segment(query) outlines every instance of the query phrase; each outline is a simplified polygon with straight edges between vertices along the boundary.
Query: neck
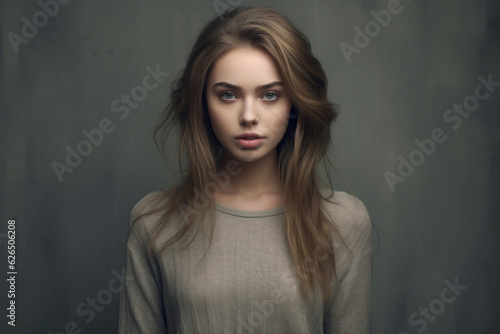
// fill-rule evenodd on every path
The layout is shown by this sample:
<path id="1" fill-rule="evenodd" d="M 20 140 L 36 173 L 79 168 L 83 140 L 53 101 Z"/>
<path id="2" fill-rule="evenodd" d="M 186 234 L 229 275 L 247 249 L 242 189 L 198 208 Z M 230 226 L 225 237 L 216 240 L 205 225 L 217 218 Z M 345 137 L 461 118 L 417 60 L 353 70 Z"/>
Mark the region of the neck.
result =
<path id="1" fill-rule="evenodd" d="M 228 185 L 219 191 L 223 193 L 239 195 L 248 198 L 255 198 L 266 194 L 275 193 L 283 193 L 284 189 L 279 180 L 278 159 L 276 149 L 264 157 L 255 161 L 242 161 L 230 156 L 224 151 L 220 164 L 219 170 L 224 170 L 230 161 L 237 161 L 239 173 L 230 177 Z"/>

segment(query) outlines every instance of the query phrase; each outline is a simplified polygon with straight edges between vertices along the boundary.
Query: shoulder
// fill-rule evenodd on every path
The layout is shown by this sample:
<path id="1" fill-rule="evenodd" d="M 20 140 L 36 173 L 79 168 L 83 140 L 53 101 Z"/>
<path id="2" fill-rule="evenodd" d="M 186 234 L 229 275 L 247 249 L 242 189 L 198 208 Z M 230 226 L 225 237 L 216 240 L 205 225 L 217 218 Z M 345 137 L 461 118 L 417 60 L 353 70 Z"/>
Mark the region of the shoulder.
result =
<path id="1" fill-rule="evenodd" d="M 349 239 L 358 239 L 361 235 L 365 234 L 371 235 L 371 219 L 364 203 L 358 198 L 345 192 L 328 190 L 322 189 L 321 191 L 324 197 L 326 197 L 325 204 L 325 209 L 335 225 L 344 238 Z"/>
<path id="2" fill-rule="evenodd" d="M 145 232 L 150 230 L 154 227 L 161 217 L 164 206 L 166 196 L 165 195 L 165 191 L 155 191 L 146 194 L 137 201 L 130 211 L 129 222 L 129 230 L 134 230 L 134 233 L 144 234 Z"/>
<path id="3" fill-rule="evenodd" d="M 335 229 L 339 234 L 335 233 L 333 237 L 333 246 L 335 250 L 336 263 L 339 265 L 338 273 L 342 277 L 348 273 L 351 269 L 356 267 L 360 262 L 372 253 L 372 223 L 368 212 L 363 202 L 358 198 L 345 192 L 335 191 L 331 195 L 331 189 L 325 198 L 325 207 L 328 214 Z"/>
<path id="4" fill-rule="evenodd" d="M 174 196 L 171 188 L 166 190 L 159 190 L 148 193 L 139 199 L 131 209 L 129 219 L 129 230 L 141 235 L 154 235 L 159 227 L 164 235 L 169 235 L 174 233 L 182 225 L 183 217 L 179 211 L 171 209 L 170 199 Z"/>
<path id="5" fill-rule="evenodd" d="M 130 213 L 130 217 L 131 221 L 137 219 L 141 215 L 150 211 L 154 210 L 156 206 L 163 196 L 164 192 L 162 191 L 155 191 L 147 194 L 142 197 L 132 208 Z"/>

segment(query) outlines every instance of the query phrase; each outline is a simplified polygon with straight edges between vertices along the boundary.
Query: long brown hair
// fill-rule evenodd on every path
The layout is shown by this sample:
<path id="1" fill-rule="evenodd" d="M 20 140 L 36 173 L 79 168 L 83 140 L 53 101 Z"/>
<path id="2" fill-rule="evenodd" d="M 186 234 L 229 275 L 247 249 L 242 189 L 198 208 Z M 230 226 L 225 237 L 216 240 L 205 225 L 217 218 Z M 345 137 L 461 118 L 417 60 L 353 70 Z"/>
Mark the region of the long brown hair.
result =
<path id="1" fill-rule="evenodd" d="M 208 232 L 209 240 L 207 252 L 211 244 L 215 223 L 215 203 L 206 185 L 217 183 L 216 172 L 223 149 L 214 134 L 209 120 L 205 95 L 205 85 L 211 66 L 224 53 L 237 48 L 248 46 L 264 50 L 275 59 L 292 106 L 286 132 L 277 147 L 279 178 L 285 189 L 284 224 L 302 295 L 306 297 L 319 283 L 326 301 L 331 297 L 331 283 L 337 269 L 333 249 L 333 239 L 340 236 L 333 219 L 326 210 L 324 200 L 331 198 L 331 194 L 323 196 L 317 174 L 316 167 L 321 160 L 328 159 L 327 152 L 331 137 L 330 126 L 337 116 L 337 107 L 327 98 L 327 79 L 320 63 L 312 54 L 309 40 L 288 19 L 271 7 L 241 7 L 226 12 L 210 21 L 203 29 L 194 44 L 185 67 L 173 82 L 170 101 L 153 131 L 156 145 L 167 163 L 166 144 L 172 125 L 178 125 L 180 130 L 179 163 L 182 179 L 180 183 L 159 193 L 150 209 L 138 216 L 136 220 L 145 215 L 162 212 L 153 229 L 148 250 L 150 255 L 155 251 L 156 256 L 174 244 L 184 240 L 185 247 L 201 229 Z M 176 213 L 184 217 L 181 227 L 164 243 L 155 250 L 155 242 Z M 205 193 L 205 204 L 200 206 L 195 197 Z M 183 171 L 183 159 L 185 153 L 188 157 L 188 167 Z M 324 164 L 329 184 L 329 190 L 333 189 L 328 170 Z"/>

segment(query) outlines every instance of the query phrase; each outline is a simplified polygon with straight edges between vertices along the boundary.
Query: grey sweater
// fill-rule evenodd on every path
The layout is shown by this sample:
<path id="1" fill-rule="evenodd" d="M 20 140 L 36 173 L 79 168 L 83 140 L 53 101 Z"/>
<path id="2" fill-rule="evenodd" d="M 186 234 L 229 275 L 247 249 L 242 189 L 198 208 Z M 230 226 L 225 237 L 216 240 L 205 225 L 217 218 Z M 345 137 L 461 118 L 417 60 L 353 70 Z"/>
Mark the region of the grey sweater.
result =
<path id="1" fill-rule="evenodd" d="M 242 333 L 305 334 L 313 333 L 360 334 L 369 333 L 371 313 L 371 222 L 364 204 L 358 199 L 344 192 L 336 192 L 332 198 L 337 204 L 326 202 L 328 211 L 333 217 L 342 234 L 349 249 L 334 243 L 338 280 L 332 279 L 332 287 L 336 293 L 331 303 L 324 304 L 318 287 L 312 300 L 302 300 L 283 224 L 283 207 L 262 211 L 244 211 L 231 208 L 216 203 L 216 225 L 212 244 L 204 261 L 200 261 L 207 243 L 201 232 L 187 248 L 170 248 L 159 258 L 147 256 L 147 242 L 153 220 L 158 219 L 159 215 L 146 217 L 138 221 L 129 234 L 126 255 L 126 278 L 120 295 L 119 334 L 140 333 L 148 334 L 171 333 L 201 334 Z M 147 207 L 155 193 L 150 193 L 141 199 L 133 208 L 130 217 L 130 222 Z M 158 239 L 158 243 L 163 242 L 178 229 L 182 218 L 177 216 Z"/>

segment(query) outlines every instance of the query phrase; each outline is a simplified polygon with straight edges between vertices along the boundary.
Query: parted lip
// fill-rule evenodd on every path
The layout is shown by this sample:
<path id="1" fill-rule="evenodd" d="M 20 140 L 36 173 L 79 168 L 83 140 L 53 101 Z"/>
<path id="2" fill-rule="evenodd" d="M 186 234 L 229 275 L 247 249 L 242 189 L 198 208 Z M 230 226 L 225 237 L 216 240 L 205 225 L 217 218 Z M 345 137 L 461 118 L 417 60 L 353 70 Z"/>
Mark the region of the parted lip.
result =
<path id="1" fill-rule="evenodd" d="M 251 132 L 248 132 L 241 134 L 234 138 L 239 139 L 256 138 L 264 138 L 264 137 L 256 133 Z"/>

